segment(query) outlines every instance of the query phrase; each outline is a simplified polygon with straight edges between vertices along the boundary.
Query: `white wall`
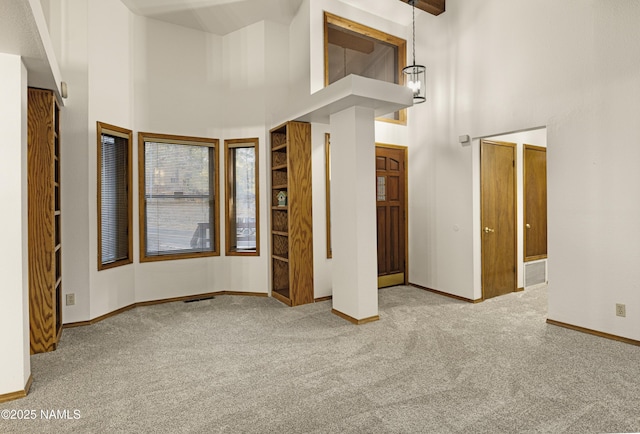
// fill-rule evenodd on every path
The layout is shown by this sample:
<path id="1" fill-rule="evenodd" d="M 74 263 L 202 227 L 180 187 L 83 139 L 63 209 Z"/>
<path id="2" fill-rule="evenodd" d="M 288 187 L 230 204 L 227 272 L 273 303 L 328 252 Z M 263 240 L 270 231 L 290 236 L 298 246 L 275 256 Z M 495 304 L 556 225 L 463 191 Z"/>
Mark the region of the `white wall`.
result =
<path id="1" fill-rule="evenodd" d="M 267 200 L 263 199 L 260 210 L 263 223 L 261 238 L 262 255 L 258 258 L 220 257 L 139 264 L 139 246 L 137 188 L 137 131 L 219 138 L 220 216 L 224 217 L 223 139 L 228 138 L 259 137 L 261 181 L 267 174 L 265 119 L 265 53 L 267 41 L 283 39 L 283 26 L 260 23 L 222 37 L 134 15 L 118 0 L 88 3 L 77 0 L 65 0 L 60 8 L 61 26 L 50 20 L 51 28 L 64 28 L 67 33 L 61 37 L 61 62 L 70 91 L 63 114 L 63 228 L 65 293 L 76 293 L 76 306 L 65 306 L 63 318 L 66 323 L 91 319 L 136 302 L 223 290 L 268 292 L 268 232 L 265 224 Z M 134 264 L 97 272 L 96 184 L 97 167 L 96 120 L 133 129 L 134 249 Z M 245 100 L 259 92 L 260 103 L 249 112 L 234 97 L 243 89 Z M 260 182 L 261 198 L 268 198 L 266 182 Z M 224 222 L 222 222 L 220 248 L 224 253 Z M 271 74 L 281 75 L 277 66 L 272 68 Z M 279 70 L 289 70 L 286 65 Z"/>
<path id="2" fill-rule="evenodd" d="M 259 22 L 221 37 L 142 17 L 135 17 L 134 31 L 135 51 L 135 89 L 135 130 L 220 138 L 219 160 L 220 204 L 220 257 L 136 264 L 136 301 L 149 300 L 223 290 L 243 292 L 268 292 L 270 256 L 268 214 L 270 195 L 267 132 L 272 126 L 268 122 L 285 102 L 288 89 L 288 30 L 286 26 L 269 22 Z M 257 137 L 259 141 L 259 176 L 261 229 L 260 234 L 261 253 L 259 257 L 228 257 L 224 255 L 224 170 L 223 151 L 224 139 Z M 174 68 L 169 65 L 189 65 L 189 68 Z"/>
<path id="3" fill-rule="evenodd" d="M 63 38 L 63 30 L 62 9 L 66 4 L 66 0 L 40 0 L 43 13 L 49 33 L 54 57 L 59 60 L 61 57 Z"/>
<path id="4" fill-rule="evenodd" d="M 327 258 L 327 224 L 326 201 L 326 171 L 325 134 L 330 132 L 329 125 L 314 123 L 312 127 L 312 189 L 313 195 L 312 199 L 313 217 L 313 247 L 314 269 L 314 298 L 332 296 L 332 259 Z"/>
<path id="5" fill-rule="evenodd" d="M 87 121 L 88 177 L 89 264 L 90 282 L 90 318 L 94 318 L 134 303 L 135 299 L 135 268 L 133 264 L 101 271 L 97 270 L 97 157 L 98 159 L 96 121 L 102 122 L 134 130 L 133 113 L 133 48 L 131 44 L 133 37 L 133 14 L 118 0 L 105 0 L 98 2 L 88 2 L 88 117 Z M 133 190 L 134 198 L 137 198 L 137 183 L 134 182 Z"/>
<path id="6" fill-rule="evenodd" d="M 82 321 L 90 319 L 90 266 L 97 267 L 95 260 L 91 261 L 90 238 L 90 206 L 95 208 L 95 196 L 90 195 L 89 171 L 94 170 L 90 164 L 89 155 L 90 149 L 95 147 L 88 136 L 89 116 L 89 94 L 88 41 L 89 37 L 88 20 L 88 3 L 83 0 L 62 0 L 59 18 L 64 24 L 50 26 L 50 31 L 64 29 L 64 35 L 51 34 L 53 40 L 60 40 L 60 56 L 59 61 L 62 74 L 68 84 L 69 95 L 61 112 L 61 180 L 62 238 L 63 254 L 62 267 L 64 300 L 66 294 L 74 292 L 76 304 L 72 306 L 63 306 L 63 323 Z"/>
<path id="7" fill-rule="evenodd" d="M 224 289 L 241 292 L 257 292 L 264 293 L 269 291 L 270 245 L 270 229 L 269 218 L 271 202 L 270 173 L 270 155 L 267 131 L 274 125 L 268 123 L 286 100 L 288 77 L 288 36 L 287 27 L 276 23 L 261 21 L 229 34 L 223 37 L 223 48 L 224 106 L 223 135 L 225 139 L 257 137 L 259 141 L 259 171 L 260 257 L 226 257 L 225 273 L 228 283 Z M 222 177 L 220 186 L 224 186 Z"/>
<path id="8" fill-rule="evenodd" d="M 219 138 L 221 133 L 220 122 L 221 110 L 217 108 L 224 99 L 220 89 L 222 68 L 222 42 L 220 37 L 156 20 L 135 16 L 134 21 L 134 131 Z M 139 229 L 135 223 L 134 244 L 136 265 L 135 282 L 135 301 L 145 301 L 222 290 L 227 282 L 222 257 L 139 263 Z M 138 189 L 137 174 L 138 160 L 136 151 L 135 185 Z M 218 148 L 218 159 L 222 159 L 222 151 Z M 218 277 L 211 282 L 209 275 Z M 220 235 L 224 234 L 222 225 Z M 218 165 L 219 171 L 224 166 Z M 137 203 L 135 209 L 137 215 Z"/>
<path id="9" fill-rule="evenodd" d="M 289 97 L 288 102 L 293 105 L 296 101 L 304 98 L 311 93 L 310 86 L 310 33 L 309 28 L 310 6 L 310 0 L 304 0 L 289 27 Z M 288 120 L 288 112 L 280 115 L 277 123 L 281 123 Z"/>
<path id="10" fill-rule="evenodd" d="M 184 135 L 193 135 L 218 138 L 220 134 L 220 124 L 216 118 L 221 115 L 221 91 L 222 51 L 221 40 L 218 36 L 144 17 L 135 16 L 133 30 L 134 57 L 135 127 L 140 131 Z"/>
<path id="11" fill-rule="evenodd" d="M 472 181 L 471 155 L 458 142 L 458 133 L 451 131 L 449 100 L 455 96 L 455 91 L 450 83 L 451 78 L 449 53 L 450 33 L 446 20 L 447 12 L 437 17 L 416 11 L 417 46 L 416 55 L 417 62 L 426 66 L 426 91 L 427 101 L 408 110 L 408 132 L 410 145 L 409 164 L 409 282 L 469 299 L 473 298 L 473 265 L 472 235 L 473 219 L 470 211 L 472 198 L 470 186 Z"/>
<path id="12" fill-rule="evenodd" d="M 473 210 L 474 172 L 471 147 L 460 147 L 456 137 L 461 134 L 482 137 L 544 125 L 548 127 L 549 318 L 559 321 L 634 339 L 640 339 L 640 273 L 638 252 L 640 203 L 632 199 L 640 194 L 640 173 L 635 167 L 640 157 L 638 113 L 640 101 L 634 96 L 640 94 L 640 31 L 637 24 L 640 13 L 640 3 L 625 1 L 570 1 L 566 2 L 495 0 L 480 2 L 468 0 L 449 0 L 446 10 L 431 27 L 421 26 L 418 35 L 421 45 L 427 46 L 436 39 L 445 50 L 434 49 L 426 61 L 437 60 L 428 71 L 432 70 L 430 88 L 433 98 L 419 110 L 432 113 L 440 122 L 435 133 L 418 133 L 419 139 L 432 148 L 431 161 L 436 176 L 425 175 L 413 181 L 426 185 L 427 202 L 439 210 L 419 209 L 417 215 L 425 235 L 421 239 L 422 243 L 440 240 L 451 224 L 459 224 L 459 230 L 446 236 L 446 243 L 438 243 L 435 253 L 429 245 L 423 249 L 438 255 L 425 258 L 426 274 L 412 277 L 435 288 L 470 298 L 474 298 L 472 246 L 474 221 Z M 627 303 L 627 319 L 615 318 L 615 303 Z M 457 274 L 465 277 L 455 287 L 452 276 L 445 278 L 447 285 L 438 285 L 441 277 Z"/>
<path id="13" fill-rule="evenodd" d="M 136 130 L 218 138 L 220 142 L 218 171 L 220 190 L 220 244 L 221 255 L 217 257 L 138 264 L 136 268 L 136 301 L 143 301 L 224 290 L 243 292 L 268 292 L 268 227 L 266 223 L 268 200 L 268 184 L 264 182 L 267 173 L 265 119 L 265 100 L 267 92 L 265 82 L 265 40 L 269 37 L 277 38 L 282 29 L 260 22 L 221 37 L 146 18 L 135 17 L 135 103 L 136 107 L 135 126 Z M 228 257 L 224 255 L 224 139 L 258 137 L 260 178 L 261 252 L 260 257 Z M 189 68 L 176 68 L 170 65 L 189 65 Z"/>
<path id="14" fill-rule="evenodd" d="M 0 395 L 23 391 L 30 375 L 28 262 L 27 187 L 27 72 L 19 56 L 0 53 L 0 143 L 0 196 L 4 209 L 0 219 L 0 236 L 3 241 L 3 248 L 0 252 L 0 262 L 3 268 L 3 282 L 0 298 L 0 344 L 3 354 L 0 360 Z"/>
<path id="15" fill-rule="evenodd" d="M 283 116 L 289 106 L 291 87 L 291 72 L 289 63 L 290 55 L 290 26 L 267 21 L 265 21 L 264 49 L 265 73 L 264 80 L 267 85 L 265 91 L 265 126 L 267 131 L 280 124 L 284 121 Z"/>

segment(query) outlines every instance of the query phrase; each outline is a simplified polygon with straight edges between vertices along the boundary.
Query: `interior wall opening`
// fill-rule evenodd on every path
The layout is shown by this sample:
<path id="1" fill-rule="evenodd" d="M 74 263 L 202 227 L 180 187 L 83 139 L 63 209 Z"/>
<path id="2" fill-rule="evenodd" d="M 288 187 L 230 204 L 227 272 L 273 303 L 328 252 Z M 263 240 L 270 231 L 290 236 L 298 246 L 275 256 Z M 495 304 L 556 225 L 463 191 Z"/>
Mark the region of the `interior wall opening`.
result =
<path id="1" fill-rule="evenodd" d="M 546 170 L 547 130 L 545 126 L 530 129 L 478 138 L 473 142 L 474 166 L 478 169 L 474 175 L 475 190 L 474 195 L 474 263 L 475 299 L 483 298 L 483 272 L 482 253 L 483 237 L 496 234 L 492 232 L 485 232 L 482 220 L 482 206 L 492 206 L 483 203 L 481 188 L 482 171 L 481 164 L 481 141 L 512 143 L 515 149 L 514 165 L 515 169 L 516 225 L 516 291 L 530 289 L 546 285 L 548 265 L 547 246 Z"/>

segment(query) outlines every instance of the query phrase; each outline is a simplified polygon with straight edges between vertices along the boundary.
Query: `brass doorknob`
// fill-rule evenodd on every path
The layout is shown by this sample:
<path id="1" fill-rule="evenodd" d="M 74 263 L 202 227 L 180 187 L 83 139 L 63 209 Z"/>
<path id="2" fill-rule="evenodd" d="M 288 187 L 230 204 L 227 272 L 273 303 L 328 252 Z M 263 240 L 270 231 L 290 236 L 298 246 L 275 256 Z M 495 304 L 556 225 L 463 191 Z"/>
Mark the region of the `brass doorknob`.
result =
<path id="1" fill-rule="evenodd" d="M 526 228 L 529 229 L 531 228 L 531 225 L 530 224 L 526 224 Z"/>
<path id="2" fill-rule="evenodd" d="M 491 233 L 496 231 L 493 229 L 491 229 L 487 227 L 485 227 L 484 230 L 485 233 Z"/>

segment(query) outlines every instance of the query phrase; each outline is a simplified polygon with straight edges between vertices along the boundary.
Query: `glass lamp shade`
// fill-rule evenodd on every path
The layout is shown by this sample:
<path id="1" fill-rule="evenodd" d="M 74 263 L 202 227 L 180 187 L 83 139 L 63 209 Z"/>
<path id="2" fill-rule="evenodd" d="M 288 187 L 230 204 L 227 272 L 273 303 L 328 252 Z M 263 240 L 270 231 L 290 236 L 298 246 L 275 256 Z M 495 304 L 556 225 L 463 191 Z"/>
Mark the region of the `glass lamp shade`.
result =
<path id="1" fill-rule="evenodd" d="M 413 92 L 413 103 L 416 104 L 422 103 L 426 101 L 426 68 L 421 65 L 411 65 L 406 67 L 402 71 L 405 79 L 405 83 Z"/>

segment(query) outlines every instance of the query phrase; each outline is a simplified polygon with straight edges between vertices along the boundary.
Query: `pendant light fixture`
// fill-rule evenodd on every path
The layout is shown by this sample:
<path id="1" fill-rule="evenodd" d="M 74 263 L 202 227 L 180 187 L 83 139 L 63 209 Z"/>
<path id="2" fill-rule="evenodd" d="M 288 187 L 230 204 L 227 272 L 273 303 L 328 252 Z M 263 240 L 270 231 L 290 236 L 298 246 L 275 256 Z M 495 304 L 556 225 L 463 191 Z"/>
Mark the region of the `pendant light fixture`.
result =
<path id="1" fill-rule="evenodd" d="M 406 67 L 402 70 L 405 80 L 406 85 L 413 91 L 413 103 L 417 104 L 425 102 L 426 98 L 425 94 L 426 90 L 426 70 L 425 66 L 416 64 L 415 57 L 415 4 L 417 0 L 408 0 L 408 3 L 412 5 L 412 16 L 413 32 L 412 34 L 413 38 L 412 42 L 413 56 L 413 64 Z"/>

